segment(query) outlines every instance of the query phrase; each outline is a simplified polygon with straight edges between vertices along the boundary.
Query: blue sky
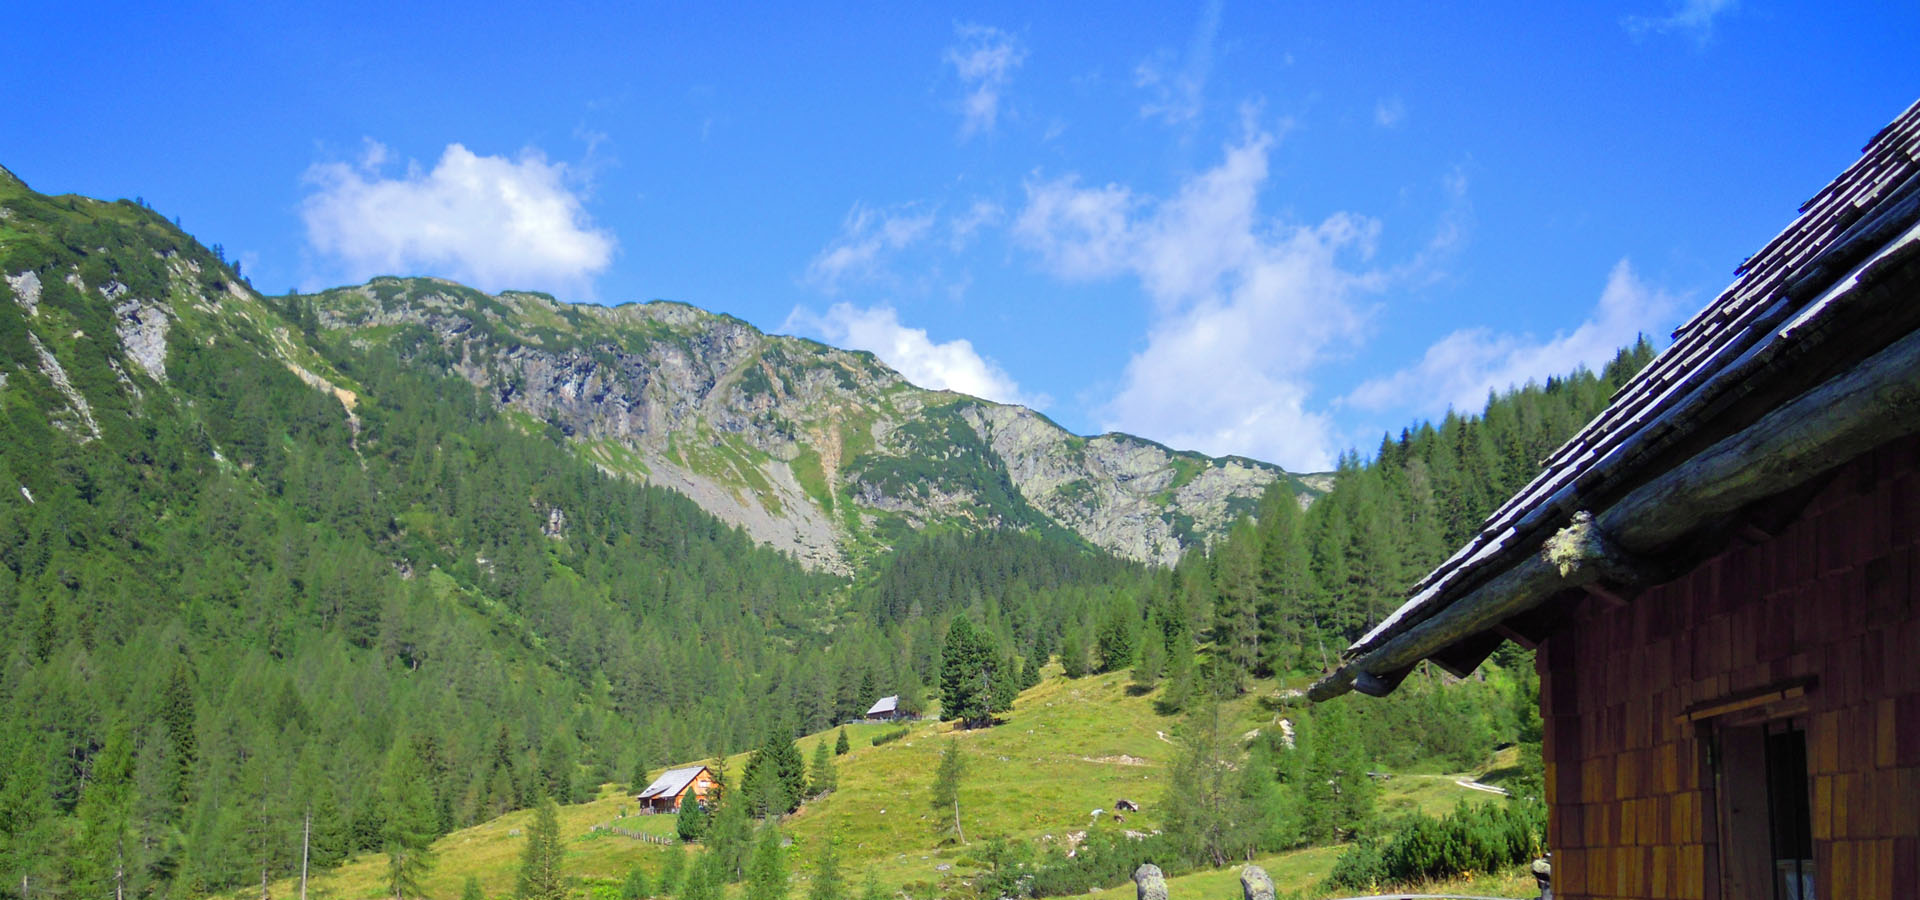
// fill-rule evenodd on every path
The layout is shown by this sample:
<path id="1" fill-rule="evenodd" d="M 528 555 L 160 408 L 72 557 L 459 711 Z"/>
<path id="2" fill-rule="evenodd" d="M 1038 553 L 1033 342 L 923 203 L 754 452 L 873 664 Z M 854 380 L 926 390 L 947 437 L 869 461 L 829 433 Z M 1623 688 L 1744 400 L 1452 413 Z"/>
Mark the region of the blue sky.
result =
<path id="1" fill-rule="evenodd" d="M 1730 281 L 1732 270 L 1920 93 L 1920 3 L 1795 4 L 1732 0 L 1634 0 L 1620 4 L 1253 3 L 851 5 L 829 12 L 720 5 L 494 4 L 128 5 L 30 2 L 13 7 L 9 53 L 0 56 L 0 161 L 41 191 L 142 198 L 208 243 L 220 243 L 264 292 L 357 282 L 375 274 L 429 274 L 601 303 L 667 298 L 733 314 L 764 328 L 872 350 L 917 382 L 1035 406 L 1081 434 L 1115 429 L 1214 454 L 1238 453 L 1312 470 L 1417 418 L 1477 407 L 1489 389 L 1602 361 L 1641 330 L 1660 336 Z"/>

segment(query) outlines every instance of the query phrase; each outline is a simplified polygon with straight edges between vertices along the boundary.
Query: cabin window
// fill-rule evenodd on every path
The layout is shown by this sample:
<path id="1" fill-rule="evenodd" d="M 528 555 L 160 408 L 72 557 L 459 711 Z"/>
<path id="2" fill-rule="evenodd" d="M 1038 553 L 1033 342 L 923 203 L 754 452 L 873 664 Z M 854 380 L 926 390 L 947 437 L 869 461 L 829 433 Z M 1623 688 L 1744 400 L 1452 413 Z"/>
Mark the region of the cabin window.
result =
<path id="1" fill-rule="evenodd" d="M 1716 729 L 1714 766 L 1721 846 L 1721 896 L 1728 898 L 1771 898 L 1775 900 L 1815 900 L 1810 791 L 1808 776 L 1805 733 L 1800 723 L 1791 720 Z"/>

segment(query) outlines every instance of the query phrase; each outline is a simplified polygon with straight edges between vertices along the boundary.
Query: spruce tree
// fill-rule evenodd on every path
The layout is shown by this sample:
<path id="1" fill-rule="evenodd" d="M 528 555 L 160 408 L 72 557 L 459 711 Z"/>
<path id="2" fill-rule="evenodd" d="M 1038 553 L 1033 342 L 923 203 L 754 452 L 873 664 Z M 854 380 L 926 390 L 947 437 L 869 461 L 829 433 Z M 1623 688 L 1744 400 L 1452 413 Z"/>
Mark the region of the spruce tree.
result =
<path id="1" fill-rule="evenodd" d="M 1135 653 L 1136 621 L 1137 614 L 1131 599 L 1122 598 L 1110 604 L 1107 613 L 1101 623 L 1097 639 L 1097 653 L 1102 673 L 1120 671 L 1132 665 Z"/>
<path id="2" fill-rule="evenodd" d="M 562 866 L 564 852 L 560 841 L 557 804 L 552 798 L 546 798 L 536 808 L 534 818 L 527 831 L 527 841 L 524 847 L 515 892 L 516 900 L 565 900 L 568 890 Z"/>
<path id="3" fill-rule="evenodd" d="M 1213 629 L 1213 649 L 1210 659 L 1215 682 L 1212 686 L 1219 696 L 1230 698 L 1242 693 L 1259 657 L 1259 626 L 1256 609 L 1259 601 L 1258 537 L 1250 522 L 1243 520 L 1233 530 L 1215 560 L 1216 601 Z"/>
<path id="4" fill-rule="evenodd" d="M 834 747 L 834 754 L 837 756 L 847 754 L 850 750 L 850 744 L 846 729 L 843 725 L 838 731 L 838 735 Z"/>
<path id="5" fill-rule="evenodd" d="M 705 836 L 709 822 L 707 812 L 702 810 L 698 800 L 690 792 L 681 800 L 676 819 L 676 834 L 682 842 L 698 842 Z"/>

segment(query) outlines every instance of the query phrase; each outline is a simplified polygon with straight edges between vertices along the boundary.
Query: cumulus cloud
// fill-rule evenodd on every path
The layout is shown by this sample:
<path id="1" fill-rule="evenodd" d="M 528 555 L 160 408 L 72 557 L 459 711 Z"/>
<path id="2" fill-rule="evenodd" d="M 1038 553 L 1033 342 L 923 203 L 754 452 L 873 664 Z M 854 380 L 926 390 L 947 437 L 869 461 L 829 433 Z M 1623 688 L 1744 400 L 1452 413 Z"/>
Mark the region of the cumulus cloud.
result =
<path id="1" fill-rule="evenodd" d="M 1618 349 L 1645 333 L 1657 333 L 1679 306 L 1680 297 L 1649 285 L 1636 276 L 1629 262 L 1623 259 L 1613 267 L 1592 314 L 1574 330 L 1541 341 L 1528 336 L 1497 333 L 1485 327 L 1457 330 L 1432 345 L 1417 364 L 1391 375 L 1365 382 L 1344 398 L 1344 402 L 1369 410 L 1410 409 L 1422 415 L 1439 416 L 1449 407 L 1462 412 L 1478 411 L 1490 393 L 1564 373 L 1579 365 L 1596 370 L 1612 359 Z"/>
<path id="2" fill-rule="evenodd" d="M 1149 92 L 1151 98 L 1139 109 L 1143 118 L 1157 118 L 1170 125 L 1187 123 L 1197 118 L 1203 107 L 1204 89 L 1211 72 L 1214 44 L 1219 29 L 1222 5 L 1220 0 L 1212 0 L 1204 8 L 1191 39 L 1184 59 L 1175 60 L 1171 53 L 1162 52 L 1137 65 L 1135 71 L 1135 86 Z"/>
<path id="3" fill-rule="evenodd" d="M 1014 379 L 993 361 L 979 353 L 966 338 L 936 343 L 924 329 L 905 326 L 891 306 L 860 307 L 838 302 L 823 315 L 799 308 L 790 315 L 781 330 L 816 335 L 836 346 L 872 352 L 914 384 L 931 389 L 950 390 L 998 402 L 1019 404 L 1042 410 L 1048 403 L 1048 397 L 1024 394 Z"/>
<path id="4" fill-rule="evenodd" d="M 1739 0 L 1680 0 L 1671 12 L 1664 16 L 1628 16 L 1623 21 L 1624 27 L 1637 38 L 1649 34 L 1681 34 L 1690 36 L 1703 45 L 1710 39 L 1716 19 L 1736 9 Z"/>
<path id="5" fill-rule="evenodd" d="M 1155 305 L 1146 345 L 1129 360 L 1120 388 L 1102 407 L 1103 425 L 1214 454 L 1241 454 L 1275 461 L 1298 471 L 1329 468 L 1338 441 L 1328 417 L 1309 408 L 1310 370 L 1332 347 L 1358 337 L 1365 320 L 1357 299 L 1381 287 L 1386 276 L 1364 268 L 1379 235 L 1377 222 L 1343 213 L 1308 226 L 1277 222 L 1258 214 L 1258 199 L 1267 179 L 1272 135 L 1251 129 L 1243 139 L 1227 147 L 1218 166 L 1193 176 L 1168 198 L 1145 197 L 1117 184 L 1084 188 L 1073 175 L 1027 184 L 1027 204 L 1013 225 L 1014 239 L 1038 255 L 1043 265 L 1062 278 L 1080 280 L 1130 276 L 1138 280 Z"/>
<path id="6" fill-rule="evenodd" d="M 587 292 L 592 277 L 610 264 L 616 243 L 611 235 L 594 227 L 578 194 L 568 186 L 568 168 L 529 148 L 516 158 L 477 155 L 458 143 L 448 145 L 431 171 L 412 164 L 397 178 L 380 174 L 391 155 L 383 145 L 369 140 L 357 166 L 338 162 L 313 165 L 304 176 L 311 190 L 301 206 L 308 242 L 315 251 L 336 261 L 345 277 L 353 281 L 380 274 L 430 274 L 448 277 L 488 290 L 518 287 Z"/>
<path id="7" fill-rule="evenodd" d="M 925 238 L 934 227 L 935 217 L 933 213 L 908 207 L 880 211 L 857 203 L 843 221 L 840 234 L 809 263 L 806 276 L 808 282 L 828 294 L 837 293 L 843 283 L 852 280 L 875 280 L 883 275 L 883 257 L 888 253 L 904 249 Z"/>
<path id="8" fill-rule="evenodd" d="M 944 61 L 953 66 L 965 92 L 961 100 L 963 138 L 978 133 L 990 133 L 995 129 L 999 116 L 1002 94 L 1011 81 L 1013 73 L 1025 60 L 1026 50 L 1014 36 L 996 28 L 964 23 L 955 27 L 957 43 L 945 50 Z"/>

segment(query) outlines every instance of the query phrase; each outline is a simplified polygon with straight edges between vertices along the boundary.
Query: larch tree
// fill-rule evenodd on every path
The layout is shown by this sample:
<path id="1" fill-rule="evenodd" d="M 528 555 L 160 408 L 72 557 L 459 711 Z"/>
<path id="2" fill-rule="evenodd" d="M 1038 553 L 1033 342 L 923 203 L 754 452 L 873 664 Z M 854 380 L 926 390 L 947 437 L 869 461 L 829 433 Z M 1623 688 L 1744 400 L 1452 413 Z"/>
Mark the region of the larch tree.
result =
<path id="1" fill-rule="evenodd" d="M 965 769 L 965 763 L 957 740 L 949 738 L 943 750 L 932 789 L 930 806 L 936 817 L 937 833 L 944 835 L 951 834 L 958 843 L 965 843 L 959 798 L 959 792 Z"/>
<path id="2" fill-rule="evenodd" d="M 431 843 L 436 835 L 433 799 L 429 791 L 427 774 L 410 740 L 397 739 L 390 749 L 381 786 L 383 821 L 381 844 L 388 859 L 386 885 L 396 900 L 420 896 L 424 880 L 434 864 Z"/>
<path id="3" fill-rule="evenodd" d="M 563 850 L 560 842 L 557 805 L 552 798 L 547 798 L 537 806 L 533 820 L 527 831 L 527 841 L 524 847 L 516 885 L 516 900 L 566 900 L 567 884 L 562 870 Z"/>

